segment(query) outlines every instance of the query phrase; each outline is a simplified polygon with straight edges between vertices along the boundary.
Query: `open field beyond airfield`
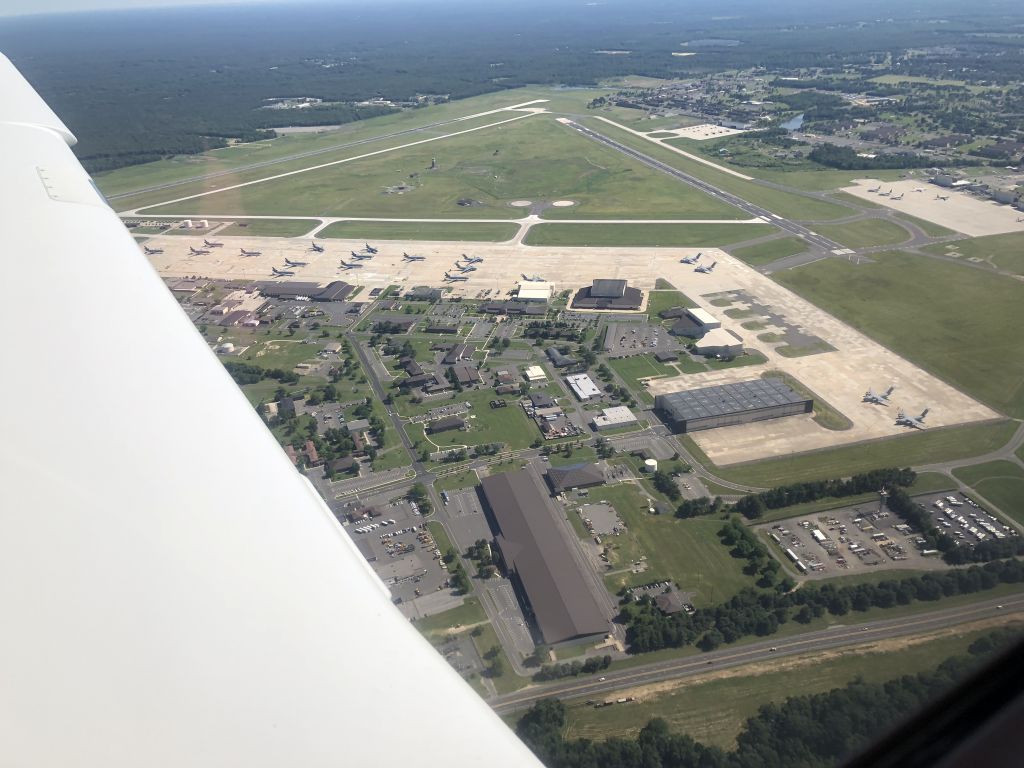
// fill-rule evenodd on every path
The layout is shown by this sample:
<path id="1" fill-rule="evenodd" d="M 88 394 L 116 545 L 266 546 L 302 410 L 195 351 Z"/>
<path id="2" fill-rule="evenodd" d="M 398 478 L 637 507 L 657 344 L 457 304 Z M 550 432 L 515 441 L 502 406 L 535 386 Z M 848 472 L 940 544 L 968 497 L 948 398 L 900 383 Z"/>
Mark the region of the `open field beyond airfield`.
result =
<path id="1" fill-rule="evenodd" d="M 695 435 L 700 448 L 717 464 L 727 464 L 852 443 L 897 434 L 903 429 L 894 425 L 894 409 L 861 403 L 864 390 L 897 384 L 894 404 L 914 412 L 930 406 L 929 426 L 954 425 L 997 418 L 998 413 L 963 394 L 724 252 L 705 253 L 705 257 L 720 262 L 713 274 L 700 274 L 677 260 L 684 251 L 644 248 L 591 249 L 480 243 L 471 247 L 472 254 L 485 258 L 466 282 L 452 284 L 452 294 L 471 297 L 486 289 L 503 296 L 516 287 L 524 273 L 537 274 L 554 283 L 556 290 L 574 289 L 598 277 L 622 278 L 647 291 L 654 287 L 657 278 L 664 278 L 722 320 L 724 327 L 738 332 L 747 347 L 764 355 L 767 363 L 652 380 L 650 393 L 749 379 L 775 368 L 794 377 L 850 419 L 854 426 L 844 431 L 825 430 L 809 418 L 796 417 L 721 429 Z M 358 269 L 340 270 L 339 260 L 364 244 L 357 241 L 339 241 L 322 254 L 309 252 L 307 241 L 263 238 L 222 238 L 226 245 L 206 255 L 188 255 L 188 245 L 201 245 L 201 239 L 158 237 L 149 242 L 165 248 L 165 253 L 150 258 L 162 275 L 254 280 L 271 278 L 271 267 L 282 267 L 284 257 L 310 262 L 293 279 L 327 281 L 339 279 L 367 287 L 443 285 L 444 274 L 468 247 L 462 243 L 428 242 L 398 243 L 381 248 L 381 253 Z M 791 358 L 778 352 L 781 345 L 757 338 L 764 333 L 746 331 L 742 325 L 749 317 L 730 318 L 706 296 L 740 289 L 793 325 L 821 338 L 836 351 Z M 403 250 L 427 256 L 426 261 L 407 263 L 400 258 Z M 263 251 L 259 257 L 241 257 L 240 247 Z M 838 262 L 822 262 L 829 268 Z"/>
<path id="2" fill-rule="evenodd" d="M 956 264 L 904 253 L 873 255 L 874 263 L 855 265 L 843 260 L 826 260 L 775 275 L 780 282 L 819 306 L 829 307 L 830 311 L 896 352 L 903 355 L 1013 418 L 1024 418 L 1024 355 L 1020 355 L 1019 329 L 1024 321 L 1024 285 L 1015 280 L 976 270 L 966 270 Z M 901 383 L 897 383 L 896 402 L 912 411 L 933 404 L 926 400 L 917 402 L 904 396 Z M 887 386 L 889 382 L 880 380 L 874 387 Z"/>

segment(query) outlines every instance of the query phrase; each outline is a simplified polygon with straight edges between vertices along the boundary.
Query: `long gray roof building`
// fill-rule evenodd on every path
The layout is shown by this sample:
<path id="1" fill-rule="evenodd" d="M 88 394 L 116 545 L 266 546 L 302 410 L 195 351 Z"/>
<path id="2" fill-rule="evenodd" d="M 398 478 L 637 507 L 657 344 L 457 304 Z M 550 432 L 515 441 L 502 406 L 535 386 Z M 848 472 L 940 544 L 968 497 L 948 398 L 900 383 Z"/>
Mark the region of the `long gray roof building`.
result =
<path id="1" fill-rule="evenodd" d="M 527 469 L 485 477 L 480 484 L 498 532 L 497 542 L 506 565 L 533 612 L 537 626 L 546 644 L 555 644 L 582 637 L 608 633 L 609 622 L 585 581 L 562 534 L 558 529 L 550 503 L 537 478 Z"/>
<path id="2" fill-rule="evenodd" d="M 676 432 L 689 432 L 811 412 L 813 408 L 813 400 L 800 395 L 779 378 L 765 378 L 663 394 L 655 397 L 655 408 Z"/>

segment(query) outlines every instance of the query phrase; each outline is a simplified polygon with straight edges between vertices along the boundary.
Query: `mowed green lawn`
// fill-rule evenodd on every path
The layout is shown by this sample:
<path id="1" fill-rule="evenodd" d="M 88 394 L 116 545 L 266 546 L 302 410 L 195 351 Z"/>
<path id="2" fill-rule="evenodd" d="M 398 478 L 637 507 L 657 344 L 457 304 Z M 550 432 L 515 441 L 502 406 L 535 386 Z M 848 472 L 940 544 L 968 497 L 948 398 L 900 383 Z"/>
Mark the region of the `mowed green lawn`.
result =
<path id="1" fill-rule="evenodd" d="M 943 636 L 898 642 L 904 647 L 849 649 L 829 653 L 827 661 L 822 662 L 820 654 L 780 659 L 777 670 L 766 664 L 744 666 L 725 674 L 713 671 L 666 692 L 654 693 L 635 703 L 596 709 L 581 702 L 568 704 L 567 739 L 586 738 L 601 740 L 616 736 L 634 736 L 653 717 L 665 718 L 673 732 L 684 733 L 705 744 L 731 749 L 747 718 L 754 716 L 762 705 L 783 702 L 787 697 L 825 692 L 860 678 L 868 682 L 883 682 L 905 675 L 935 669 L 945 658 L 965 652 L 970 643 L 991 629 L 968 629 Z"/>
<path id="2" fill-rule="evenodd" d="M 957 469 L 952 472 L 956 478 L 969 485 L 1004 512 L 1012 517 L 1019 523 L 1024 524 L 1024 469 L 1011 461 L 995 461 L 988 463 Z"/>
<path id="3" fill-rule="evenodd" d="M 967 458 L 996 450 L 1007 443 L 1017 428 L 1015 421 L 1006 421 L 952 428 L 932 429 L 875 441 L 865 444 L 799 454 L 768 460 L 716 468 L 715 473 L 727 480 L 756 487 L 772 487 L 784 484 L 836 477 L 842 477 L 883 467 L 916 466 L 935 462 Z M 691 438 L 682 437 L 683 445 L 706 466 L 714 466 Z"/>
<path id="4" fill-rule="evenodd" d="M 606 501 L 612 504 L 630 531 L 618 537 L 606 537 L 609 544 L 626 550 L 633 556 L 646 555 L 648 564 L 647 571 L 636 574 L 627 571 L 606 577 L 606 583 L 615 590 L 625 585 L 634 586 L 662 580 L 674 580 L 682 591 L 694 592 L 694 605 L 705 606 L 727 600 L 743 588 L 754 584 L 752 579 L 741 572 L 744 561 L 731 557 L 716 535 L 724 523 L 718 519 L 699 519 L 679 520 L 671 516 L 656 516 L 648 513 L 646 500 L 631 482 L 588 490 L 587 502 Z"/>
<path id="5" fill-rule="evenodd" d="M 923 250 L 939 255 L 955 255 L 965 259 L 972 258 L 982 259 L 1000 268 L 1020 275 L 1024 274 L 1024 233 L 1012 233 L 961 240 L 951 243 L 928 246 Z"/>
<path id="6" fill-rule="evenodd" d="M 297 237 L 313 229 L 319 222 L 314 219 L 273 219 L 263 220 L 257 219 L 253 220 L 236 222 L 217 232 L 217 236 L 264 236 Z"/>
<path id="7" fill-rule="evenodd" d="M 325 238 L 412 241 L 445 241 L 500 242 L 512 239 L 518 231 L 519 225 L 511 223 L 463 223 L 389 222 L 346 221 L 333 223 L 319 232 L 318 237 Z"/>
<path id="8" fill-rule="evenodd" d="M 915 255 L 897 252 L 875 255 L 876 263 L 855 265 L 834 258 L 777 274 L 776 279 L 797 293 L 869 335 L 887 347 L 926 368 L 971 395 L 1014 418 L 1024 417 L 1024 365 L 1019 330 L 1024 323 L 1024 285 L 1014 280 Z"/>
<path id="9" fill-rule="evenodd" d="M 659 318 L 657 318 L 658 313 L 667 309 L 678 306 L 688 308 L 692 308 L 698 305 L 680 291 L 672 289 L 656 289 L 649 292 L 648 297 L 647 311 L 653 322 L 657 322 Z"/>
<path id="10" fill-rule="evenodd" d="M 755 245 L 730 250 L 730 254 L 753 266 L 768 264 L 782 258 L 801 253 L 809 248 L 803 239 L 796 237 L 787 237 L 772 240 Z"/>
<path id="11" fill-rule="evenodd" d="M 773 226 L 766 224 L 614 224 L 589 223 L 544 223 L 532 227 L 524 240 L 525 245 L 538 246 L 584 246 L 599 247 L 603 246 L 644 247 L 705 247 L 722 246 L 761 237 L 776 231 Z"/>
<path id="12" fill-rule="evenodd" d="M 887 245 L 893 245 L 907 241 L 911 238 L 910 232 L 895 223 L 880 219 L 868 219 L 841 224 L 829 225 L 818 225 L 815 230 L 820 234 L 830 238 L 849 248 L 857 248 Z"/>
<path id="13" fill-rule="evenodd" d="M 856 212 L 852 208 L 823 200 L 787 192 L 736 177 L 693 160 L 601 121 L 591 118 L 586 118 L 581 121 L 594 130 L 680 170 L 709 182 L 723 190 L 733 193 L 752 203 L 760 205 L 781 216 L 795 220 L 822 221 L 847 217 Z"/>
<path id="14" fill-rule="evenodd" d="M 209 211 L 267 215 L 343 215 L 377 217 L 519 218 L 525 210 L 506 205 L 515 200 L 575 200 L 575 207 L 549 210 L 549 215 L 576 218 L 747 218 L 744 213 L 581 135 L 549 116 L 535 116 L 419 146 L 415 146 L 153 209 L 165 213 Z M 457 205 L 462 199 L 477 201 L 478 205 Z M 411 187 L 399 194 L 399 185 Z M 429 168 L 436 158 L 437 169 Z"/>

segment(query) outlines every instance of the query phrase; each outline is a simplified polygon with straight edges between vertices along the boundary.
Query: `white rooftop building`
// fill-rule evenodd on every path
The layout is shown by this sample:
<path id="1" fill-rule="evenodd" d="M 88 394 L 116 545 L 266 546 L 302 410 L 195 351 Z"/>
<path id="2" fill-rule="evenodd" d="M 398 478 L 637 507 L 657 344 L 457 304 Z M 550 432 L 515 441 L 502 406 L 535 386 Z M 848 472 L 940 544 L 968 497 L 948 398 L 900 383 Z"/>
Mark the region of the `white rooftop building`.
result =
<path id="1" fill-rule="evenodd" d="M 527 380 L 531 382 L 546 381 L 547 377 L 542 367 L 537 365 L 526 367 L 524 374 Z"/>
<path id="2" fill-rule="evenodd" d="M 603 409 L 601 413 L 594 416 L 592 423 L 597 431 L 625 426 L 637 423 L 637 419 L 627 406 L 615 406 Z"/>
<path id="3" fill-rule="evenodd" d="M 554 284 L 547 282 L 531 281 L 527 281 L 520 284 L 517 295 L 518 299 L 525 301 L 541 301 L 545 302 L 549 300 L 552 294 Z"/>
<path id="4" fill-rule="evenodd" d="M 601 391 L 593 381 L 587 374 L 574 374 L 566 377 L 566 381 L 577 397 L 582 401 L 601 396 Z"/>

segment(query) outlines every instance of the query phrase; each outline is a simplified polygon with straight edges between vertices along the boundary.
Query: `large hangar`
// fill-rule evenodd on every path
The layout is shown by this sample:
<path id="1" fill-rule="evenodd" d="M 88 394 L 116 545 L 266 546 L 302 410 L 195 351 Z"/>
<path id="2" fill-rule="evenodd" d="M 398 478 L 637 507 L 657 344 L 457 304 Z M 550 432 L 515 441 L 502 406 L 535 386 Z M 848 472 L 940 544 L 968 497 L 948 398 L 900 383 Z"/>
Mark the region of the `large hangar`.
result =
<path id="1" fill-rule="evenodd" d="M 793 415 L 809 413 L 813 410 L 813 399 L 803 397 L 778 378 L 766 378 L 656 395 L 655 408 L 674 431 L 683 433 L 747 423 Z"/>
<path id="2" fill-rule="evenodd" d="M 481 482 L 483 493 L 497 529 L 497 543 L 511 578 L 525 604 L 531 611 L 545 643 L 553 645 L 589 636 L 604 635 L 609 631 L 609 623 L 596 599 L 586 583 L 555 521 L 548 497 L 533 474 L 526 469 L 486 477 Z"/>

